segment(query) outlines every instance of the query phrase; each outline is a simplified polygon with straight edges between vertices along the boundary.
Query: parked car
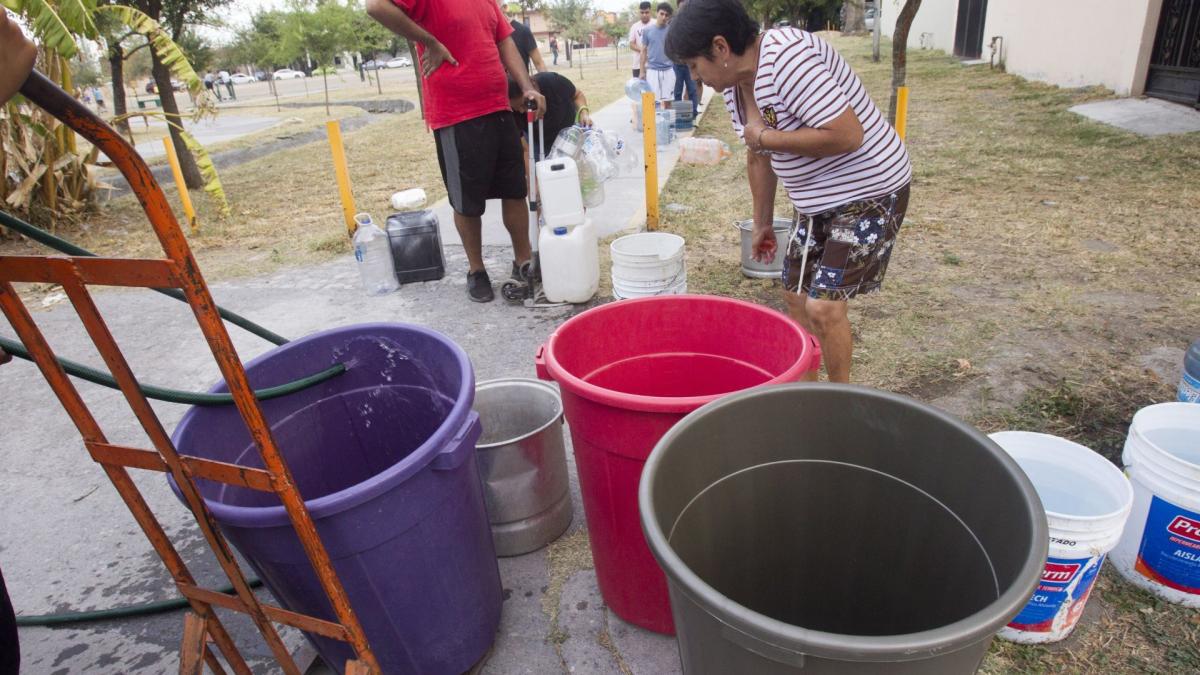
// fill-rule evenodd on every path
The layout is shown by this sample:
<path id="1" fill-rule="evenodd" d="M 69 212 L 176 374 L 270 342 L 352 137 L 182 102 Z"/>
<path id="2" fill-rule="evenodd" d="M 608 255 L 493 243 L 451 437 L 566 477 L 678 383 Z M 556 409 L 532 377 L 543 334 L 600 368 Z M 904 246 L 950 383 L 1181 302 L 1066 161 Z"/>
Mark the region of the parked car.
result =
<path id="1" fill-rule="evenodd" d="M 255 79 L 259 81 L 264 81 L 268 79 L 267 73 L 261 70 L 257 70 L 254 74 Z"/>
<path id="2" fill-rule="evenodd" d="M 381 62 L 374 60 L 367 60 L 362 65 L 363 70 L 376 70 L 383 66 Z"/>
<path id="3" fill-rule="evenodd" d="M 285 68 L 274 71 L 273 79 L 277 80 L 290 79 L 301 79 L 307 76 L 301 71 L 291 69 Z"/>
<path id="4" fill-rule="evenodd" d="M 388 68 L 392 68 L 411 67 L 412 65 L 411 60 L 407 57 L 396 57 L 386 62 L 385 66 Z"/>
<path id="5" fill-rule="evenodd" d="M 257 80 L 253 77 L 242 73 L 235 73 L 230 76 L 231 81 L 236 85 L 248 84 Z"/>
<path id="6" fill-rule="evenodd" d="M 877 9 L 873 8 L 867 8 L 865 11 L 865 26 L 868 31 L 873 31 L 875 25 Z"/>

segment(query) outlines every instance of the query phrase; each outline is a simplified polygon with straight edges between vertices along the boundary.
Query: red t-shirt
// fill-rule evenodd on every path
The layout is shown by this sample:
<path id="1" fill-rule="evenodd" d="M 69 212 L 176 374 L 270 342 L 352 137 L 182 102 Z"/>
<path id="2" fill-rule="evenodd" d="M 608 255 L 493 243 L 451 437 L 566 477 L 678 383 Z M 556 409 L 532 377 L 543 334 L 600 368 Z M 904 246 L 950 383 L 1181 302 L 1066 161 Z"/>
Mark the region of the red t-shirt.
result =
<path id="1" fill-rule="evenodd" d="M 431 128 L 438 129 L 495 112 L 509 110 L 506 72 L 501 62 L 497 45 L 514 31 L 494 0 L 391 0 L 407 15 L 446 47 L 458 64 L 444 63 L 428 78 L 423 78 L 423 96 L 426 120 Z M 422 45 L 417 45 L 418 58 L 423 59 L 425 50 Z"/>

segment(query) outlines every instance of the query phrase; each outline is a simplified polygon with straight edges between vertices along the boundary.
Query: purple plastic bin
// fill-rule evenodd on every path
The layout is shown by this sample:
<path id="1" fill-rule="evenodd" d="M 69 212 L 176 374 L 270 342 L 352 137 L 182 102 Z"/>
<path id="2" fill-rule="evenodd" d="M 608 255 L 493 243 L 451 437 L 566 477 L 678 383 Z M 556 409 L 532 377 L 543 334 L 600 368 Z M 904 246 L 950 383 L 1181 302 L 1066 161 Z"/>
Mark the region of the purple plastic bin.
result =
<path id="1" fill-rule="evenodd" d="M 502 589 L 473 449 L 482 429 L 472 408 L 475 382 L 471 364 L 462 349 L 439 333 L 409 324 L 361 324 L 317 333 L 275 349 L 245 365 L 254 388 L 279 385 L 339 363 L 348 364 L 347 372 L 304 391 L 260 403 L 374 652 L 385 673 L 458 674 L 466 671 L 490 649 L 500 620 Z M 225 534 L 285 608 L 335 621 L 332 610 L 280 502 L 271 494 L 200 480 L 200 491 Z M 234 406 L 191 408 L 172 436 L 180 453 L 259 468 L 262 460 Z M 308 634 L 325 661 L 340 673 L 354 652 L 346 643 Z M 210 391 L 226 392 L 223 382 Z"/>

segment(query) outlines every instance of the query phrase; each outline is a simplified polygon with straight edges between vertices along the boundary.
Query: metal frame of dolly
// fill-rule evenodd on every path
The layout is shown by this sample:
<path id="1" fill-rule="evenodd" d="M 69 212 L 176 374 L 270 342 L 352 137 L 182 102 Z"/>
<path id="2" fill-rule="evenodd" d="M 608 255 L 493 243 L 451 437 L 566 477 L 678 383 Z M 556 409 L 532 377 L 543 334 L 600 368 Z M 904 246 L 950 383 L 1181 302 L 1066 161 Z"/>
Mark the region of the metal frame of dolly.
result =
<path id="1" fill-rule="evenodd" d="M 22 86 L 21 93 L 97 146 L 120 169 L 142 205 L 165 254 L 165 259 L 135 259 L 53 256 L 0 256 L 0 306 L 80 433 L 89 454 L 103 468 L 192 608 L 184 620 L 179 672 L 200 673 L 206 663 L 214 673 L 225 673 L 209 642 L 214 643 L 230 667 L 238 674 L 250 674 L 249 668 L 213 609 L 217 607 L 249 614 L 285 674 L 302 673 L 283 644 L 272 621 L 350 643 L 358 657 L 346 663 L 347 675 L 380 674 L 380 668 L 249 384 L 248 379 L 197 264 L 167 200 L 144 161 L 122 137 L 79 102 L 35 71 Z M 180 455 L 149 403 L 89 293 L 87 285 L 181 289 L 192 310 L 266 468 L 258 469 Z M 333 622 L 264 604 L 257 599 L 194 483 L 199 478 L 277 494 L 280 499 L 338 619 Z M 153 451 L 110 444 L 13 287 L 13 282 L 60 283 L 152 445 Z M 230 596 L 197 586 L 191 573 L 131 479 L 127 467 L 170 473 L 236 594 Z"/>

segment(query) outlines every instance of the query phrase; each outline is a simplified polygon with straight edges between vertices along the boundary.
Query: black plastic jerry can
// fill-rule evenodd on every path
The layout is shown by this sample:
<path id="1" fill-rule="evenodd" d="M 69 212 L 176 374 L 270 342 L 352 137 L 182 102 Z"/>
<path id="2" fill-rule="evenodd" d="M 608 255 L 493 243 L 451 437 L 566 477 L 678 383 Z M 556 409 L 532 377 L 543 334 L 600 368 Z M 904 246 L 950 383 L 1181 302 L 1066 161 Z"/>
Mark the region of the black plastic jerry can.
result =
<path id="1" fill-rule="evenodd" d="M 392 250 L 396 276 L 400 284 L 415 282 L 438 280 L 444 276 L 445 270 L 438 219 L 432 210 L 423 210 L 396 213 L 388 217 L 386 223 L 386 230 Z"/>

